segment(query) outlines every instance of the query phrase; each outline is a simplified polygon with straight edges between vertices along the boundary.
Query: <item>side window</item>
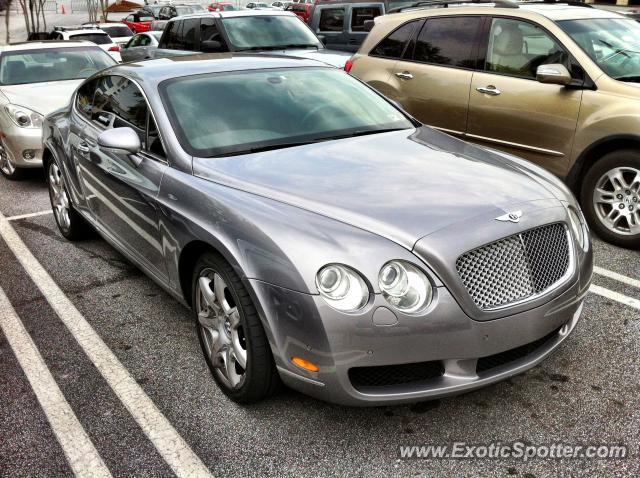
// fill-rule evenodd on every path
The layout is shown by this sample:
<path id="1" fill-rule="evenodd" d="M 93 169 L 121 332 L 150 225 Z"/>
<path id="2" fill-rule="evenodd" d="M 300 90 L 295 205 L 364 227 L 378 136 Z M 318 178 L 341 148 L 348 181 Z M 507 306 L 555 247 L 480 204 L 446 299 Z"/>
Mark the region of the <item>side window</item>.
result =
<path id="1" fill-rule="evenodd" d="M 148 126 L 147 131 L 147 139 L 146 143 L 147 147 L 146 149 L 151 153 L 162 158 L 166 158 L 166 154 L 162 145 L 158 132 L 157 127 L 152 115 L 149 112 L 147 122 Z"/>
<path id="2" fill-rule="evenodd" d="M 138 38 L 138 44 L 135 46 L 148 46 L 150 42 L 150 38 L 146 35 L 140 35 Z"/>
<path id="3" fill-rule="evenodd" d="M 415 29 L 419 22 L 418 20 L 407 23 L 399 27 L 385 38 L 370 52 L 370 56 L 375 56 L 389 58 L 401 58 L 404 50 L 407 44 L 413 35 Z"/>
<path id="4" fill-rule="evenodd" d="M 200 26 L 200 19 L 198 18 L 183 20 L 182 33 L 182 40 L 183 44 L 182 49 L 190 51 L 196 51 L 196 45 L 198 40 L 197 35 L 197 31 Z"/>
<path id="5" fill-rule="evenodd" d="M 143 37 L 142 35 L 138 35 L 138 36 L 133 37 L 129 42 L 126 47 L 129 48 L 131 48 L 141 46 Z"/>
<path id="6" fill-rule="evenodd" d="M 175 49 L 179 50 L 183 49 L 182 32 L 183 21 L 173 21 L 168 24 L 167 27 L 171 26 L 171 28 L 167 28 L 165 35 L 167 38 L 165 44 L 165 48 L 170 49 Z"/>
<path id="7" fill-rule="evenodd" d="M 200 26 L 200 41 L 202 47 L 202 42 L 209 41 L 219 41 L 222 46 L 222 51 L 227 51 L 226 43 L 225 42 L 217 27 L 215 20 L 212 18 L 202 18 Z"/>
<path id="8" fill-rule="evenodd" d="M 544 64 L 562 63 L 571 71 L 569 56 L 545 31 L 535 25 L 517 20 L 494 18 L 492 22 L 489 38 L 485 67 L 487 71 L 535 79 L 537 67 Z"/>
<path id="9" fill-rule="evenodd" d="M 96 87 L 97 80 L 93 80 L 83 84 L 78 90 L 76 95 L 75 104 L 76 108 L 81 115 L 90 121 L 92 113 L 94 101 L 94 95 Z"/>
<path id="10" fill-rule="evenodd" d="M 319 23 L 319 31 L 331 32 L 336 31 L 341 33 L 343 29 L 344 17 L 344 8 L 322 8 L 321 11 Z"/>
<path id="11" fill-rule="evenodd" d="M 126 17 L 125 20 L 126 21 L 130 22 L 134 22 L 134 18 L 133 15 L 130 15 Z"/>
<path id="12" fill-rule="evenodd" d="M 123 127 L 130 127 L 137 132 L 144 147 L 146 140 L 146 133 L 147 107 L 146 102 L 141 92 L 135 84 L 125 78 L 117 76 L 108 76 L 101 79 L 96 92 L 93 119 L 99 126 L 116 128 Z"/>
<path id="13" fill-rule="evenodd" d="M 480 22 L 480 17 L 446 17 L 442 18 L 429 18 L 419 35 L 416 43 L 413 60 L 421 62 L 449 66 L 472 68 L 476 67 L 476 60 L 473 54 Z"/>
<path id="14" fill-rule="evenodd" d="M 366 32 L 364 23 L 368 20 L 372 20 L 376 17 L 382 14 L 380 7 L 376 6 L 370 7 L 353 7 L 351 15 L 351 31 L 356 32 Z"/>

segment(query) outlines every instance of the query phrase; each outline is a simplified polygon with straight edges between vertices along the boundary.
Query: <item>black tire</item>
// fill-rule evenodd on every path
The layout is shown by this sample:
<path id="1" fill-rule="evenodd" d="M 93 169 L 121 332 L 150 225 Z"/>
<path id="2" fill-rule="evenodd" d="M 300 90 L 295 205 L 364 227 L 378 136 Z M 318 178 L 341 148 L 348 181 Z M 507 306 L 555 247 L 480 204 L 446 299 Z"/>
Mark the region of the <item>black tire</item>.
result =
<path id="1" fill-rule="evenodd" d="M 75 210 L 66 190 L 66 185 L 62 182 L 62 187 L 67 195 L 69 206 L 68 211 L 69 225 L 62 224 L 58 216 L 55 212 L 54 197 L 54 190 L 52 186 L 51 179 L 53 172 L 53 168 L 59 169 L 55 161 L 51 160 L 46 163 L 46 169 L 45 174 L 49 193 L 50 203 L 54 212 L 54 218 L 60 232 L 67 240 L 74 241 L 85 239 L 93 235 L 93 230 L 81 215 Z"/>
<path id="2" fill-rule="evenodd" d="M 640 249 L 640 234 L 628 234 L 618 233 L 608 228 L 598 216 L 596 209 L 593 203 L 593 195 L 598 183 L 604 174 L 616 168 L 631 168 L 640 171 L 640 152 L 635 150 L 618 150 L 604 155 L 590 167 L 583 179 L 580 196 L 581 204 L 584 214 L 590 226 L 595 233 L 604 240 L 612 244 L 629 249 Z M 633 189 L 630 198 L 636 197 L 637 201 L 625 205 L 626 208 L 633 207 L 637 211 L 640 206 L 640 192 Z"/>
<path id="3" fill-rule="evenodd" d="M 274 394 L 280 386 L 280 380 L 267 338 L 257 311 L 249 294 L 235 271 L 219 254 L 212 252 L 206 252 L 199 258 L 194 269 L 192 279 L 192 305 L 197 333 L 206 362 L 214 379 L 222 391 L 235 402 L 241 404 L 249 404 L 258 402 Z M 199 324 L 196 304 L 197 284 L 202 273 L 211 269 L 219 274 L 226 283 L 235 305 L 239 310 L 240 322 L 243 329 L 247 353 L 247 364 L 244 381 L 240 387 L 235 389 L 228 386 L 219 376 L 207 352 L 202 328 Z"/>

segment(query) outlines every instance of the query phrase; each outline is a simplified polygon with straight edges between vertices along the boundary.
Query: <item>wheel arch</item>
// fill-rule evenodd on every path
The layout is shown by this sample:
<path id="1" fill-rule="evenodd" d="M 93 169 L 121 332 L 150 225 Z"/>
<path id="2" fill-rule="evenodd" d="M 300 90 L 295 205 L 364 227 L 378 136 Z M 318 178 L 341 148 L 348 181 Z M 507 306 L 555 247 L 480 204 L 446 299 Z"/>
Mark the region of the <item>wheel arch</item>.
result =
<path id="1" fill-rule="evenodd" d="M 604 155 L 611 152 L 624 149 L 638 149 L 640 152 L 640 135 L 635 135 L 625 134 L 623 135 L 614 135 L 603 138 L 593 143 L 582 152 L 574 164 L 567 176 L 566 182 L 574 194 L 580 198 L 580 188 L 585 175 L 590 168 Z"/>

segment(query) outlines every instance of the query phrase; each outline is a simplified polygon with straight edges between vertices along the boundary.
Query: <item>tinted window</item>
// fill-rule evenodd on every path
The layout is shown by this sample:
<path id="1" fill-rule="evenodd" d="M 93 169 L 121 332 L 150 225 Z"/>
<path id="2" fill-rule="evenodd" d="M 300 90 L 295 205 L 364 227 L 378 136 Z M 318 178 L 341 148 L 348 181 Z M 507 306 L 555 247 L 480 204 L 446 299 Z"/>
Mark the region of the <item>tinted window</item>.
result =
<path id="1" fill-rule="evenodd" d="M 163 47 L 169 49 L 183 49 L 183 44 L 181 35 L 181 31 L 183 22 L 181 21 L 176 21 L 172 22 L 169 22 L 165 28 L 164 43 Z"/>
<path id="2" fill-rule="evenodd" d="M 91 117 L 93 106 L 93 101 L 97 80 L 92 80 L 82 85 L 78 90 L 76 95 L 75 104 L 76 108 L 82 115 L 88 119 L 92 118 Z"/>
<path id="3" fill-rule="evenodd" d="M 139 39 L 138 47 L 139 46 L 145 46 L 149 45 L 151 40 L 150 39 L 149 37 L 145 35 L 141 35 Z"/>
<path id="4" fill-rule="evenodd" d="M 156 124 L 151 114 L 148 114 L 148 131 L 147 135 L 148 139 L 147 142 L 148 146 L 147 150 L 152 153 L 163 158 L 167 156 L 166 155 L 159 136 Z"/>
<path id="5" fill-rule="evenodd" d="M 344 13 L 344 9 L 340 8 L 329 8 L 325 9 L 321 9 L 321 13 L 319 23 L 319 31 L 337 31 L 341 32 L 343 29 Z"/>
<path id="6" fill-rule="evenodd" d="M 183 21 L 182 32 L 183 44 L 182 49 L 192 51 L 196 50 L 197 35 L 197 31 L 200 26 L 200 19 L 196 18 L 192 19 L 188 19 Z"/>
<path id="7" fill-rule="evenodd" d="M 489 39 L 485 70 L 528 78 L 535 78 L 537 67 L 543 64 L 562 63 L 570 70 L 568 54 L 548 35 L 540 28 L 532 24 L 516 20 L 500 19 L 493 19 Z"/>
<path id="8" fill-rule="evenodd" d="M 476 61 L 473 54 L 478 29 L 480 22 L 480 17 L 453 17 L 449 18 L 430 18 L 422 29 L 417 40 L 414 55 L 414 60 L 422 62 L 470 68 L 476 68 Z"/>
<path id="9" fill-rule="evenodd" d="M 104 44 L 108 44 L 113 43 L 109 35 L 102 33 L 87 33 L 89 34 L 84 34 L 70 35 L 70 40 L 78 41 L 80 40 L 89 41 L 94 43 L 98 45 Z"/>
<path id="10" fill-rule="evenodd" d="M 418 21 L 413 21 L 401 26 L 384 39 L 371 51 L 370 55 L 391 58 L 400 58 L 402 55 L 406 45 L 412 36 Z"/>
<path id="11" fill-rule="evenodd" d="M 318 46 L 318 39 L 308 27 L 296 16 L 274 15 L 272 16 L 257 16 L 229 17 L 222 20 L 228 37 L 232 45 L 239 50 L 251 48 L 276 47 L 289 45 L 310 46 Z"/>
<path id="12" fill-rule="evenodd" d="M 200 42 L 209 41 L 219 41 L 224 44 L 224 40 L 220 34 L 214 19 L 212 18 L 203 18 L 201 21 L 201 25 Z"/>
<path id="13" fill-rule="evenodd" d="M 382 14 L 380 7 L 352 7 L 351 26 L 351 30 L 355 32 L 357 31 L 366 32 L 364 24 L 366 20 L 372 20 L 376 17 Z"/>

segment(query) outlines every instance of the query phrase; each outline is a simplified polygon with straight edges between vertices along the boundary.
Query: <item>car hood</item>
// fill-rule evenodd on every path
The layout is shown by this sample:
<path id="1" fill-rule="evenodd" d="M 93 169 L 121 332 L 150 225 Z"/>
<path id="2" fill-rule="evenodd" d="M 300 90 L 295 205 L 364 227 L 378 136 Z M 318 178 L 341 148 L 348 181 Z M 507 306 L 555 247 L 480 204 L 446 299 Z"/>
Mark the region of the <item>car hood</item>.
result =
<path id="1" fill-rule="evenodd" d="M 270 50 L 263 53 L 270 54 L 278 54 L 316 60 L 338 68 L 343 68 L 347 60 L 351 58 L 352 54 L 345 52 L 323 49 L 318 50 L 304 49 L 284 49 L 282 50 Z"/>
<path id="2" fill-rule="evenodd" d="M 43 115 L 46 115 L 54 111 L 67 105 L 71 96 L 75 90 L 84 80 L 83 79 L 72 80 L 27 84 L 3 86 L 1 88 L 2 93 L 6 96 L 10 103 L 26 107 Z"/>
<path id="3" fill-rule="evenodd" d="M 265 152 L 222 158 L 193 158 L 193 169 L 196 176 L 308 210 L 357 227 L 387 238 L 409 249 L 421 238 L 450 225 L 483 214 L 501 215 L 531 201 L 557 199 L 544 182 L 534 180 L 513 166 L 504 158 L 424 127 L 409 133 L 405 130 L 331 141 Z"/>

